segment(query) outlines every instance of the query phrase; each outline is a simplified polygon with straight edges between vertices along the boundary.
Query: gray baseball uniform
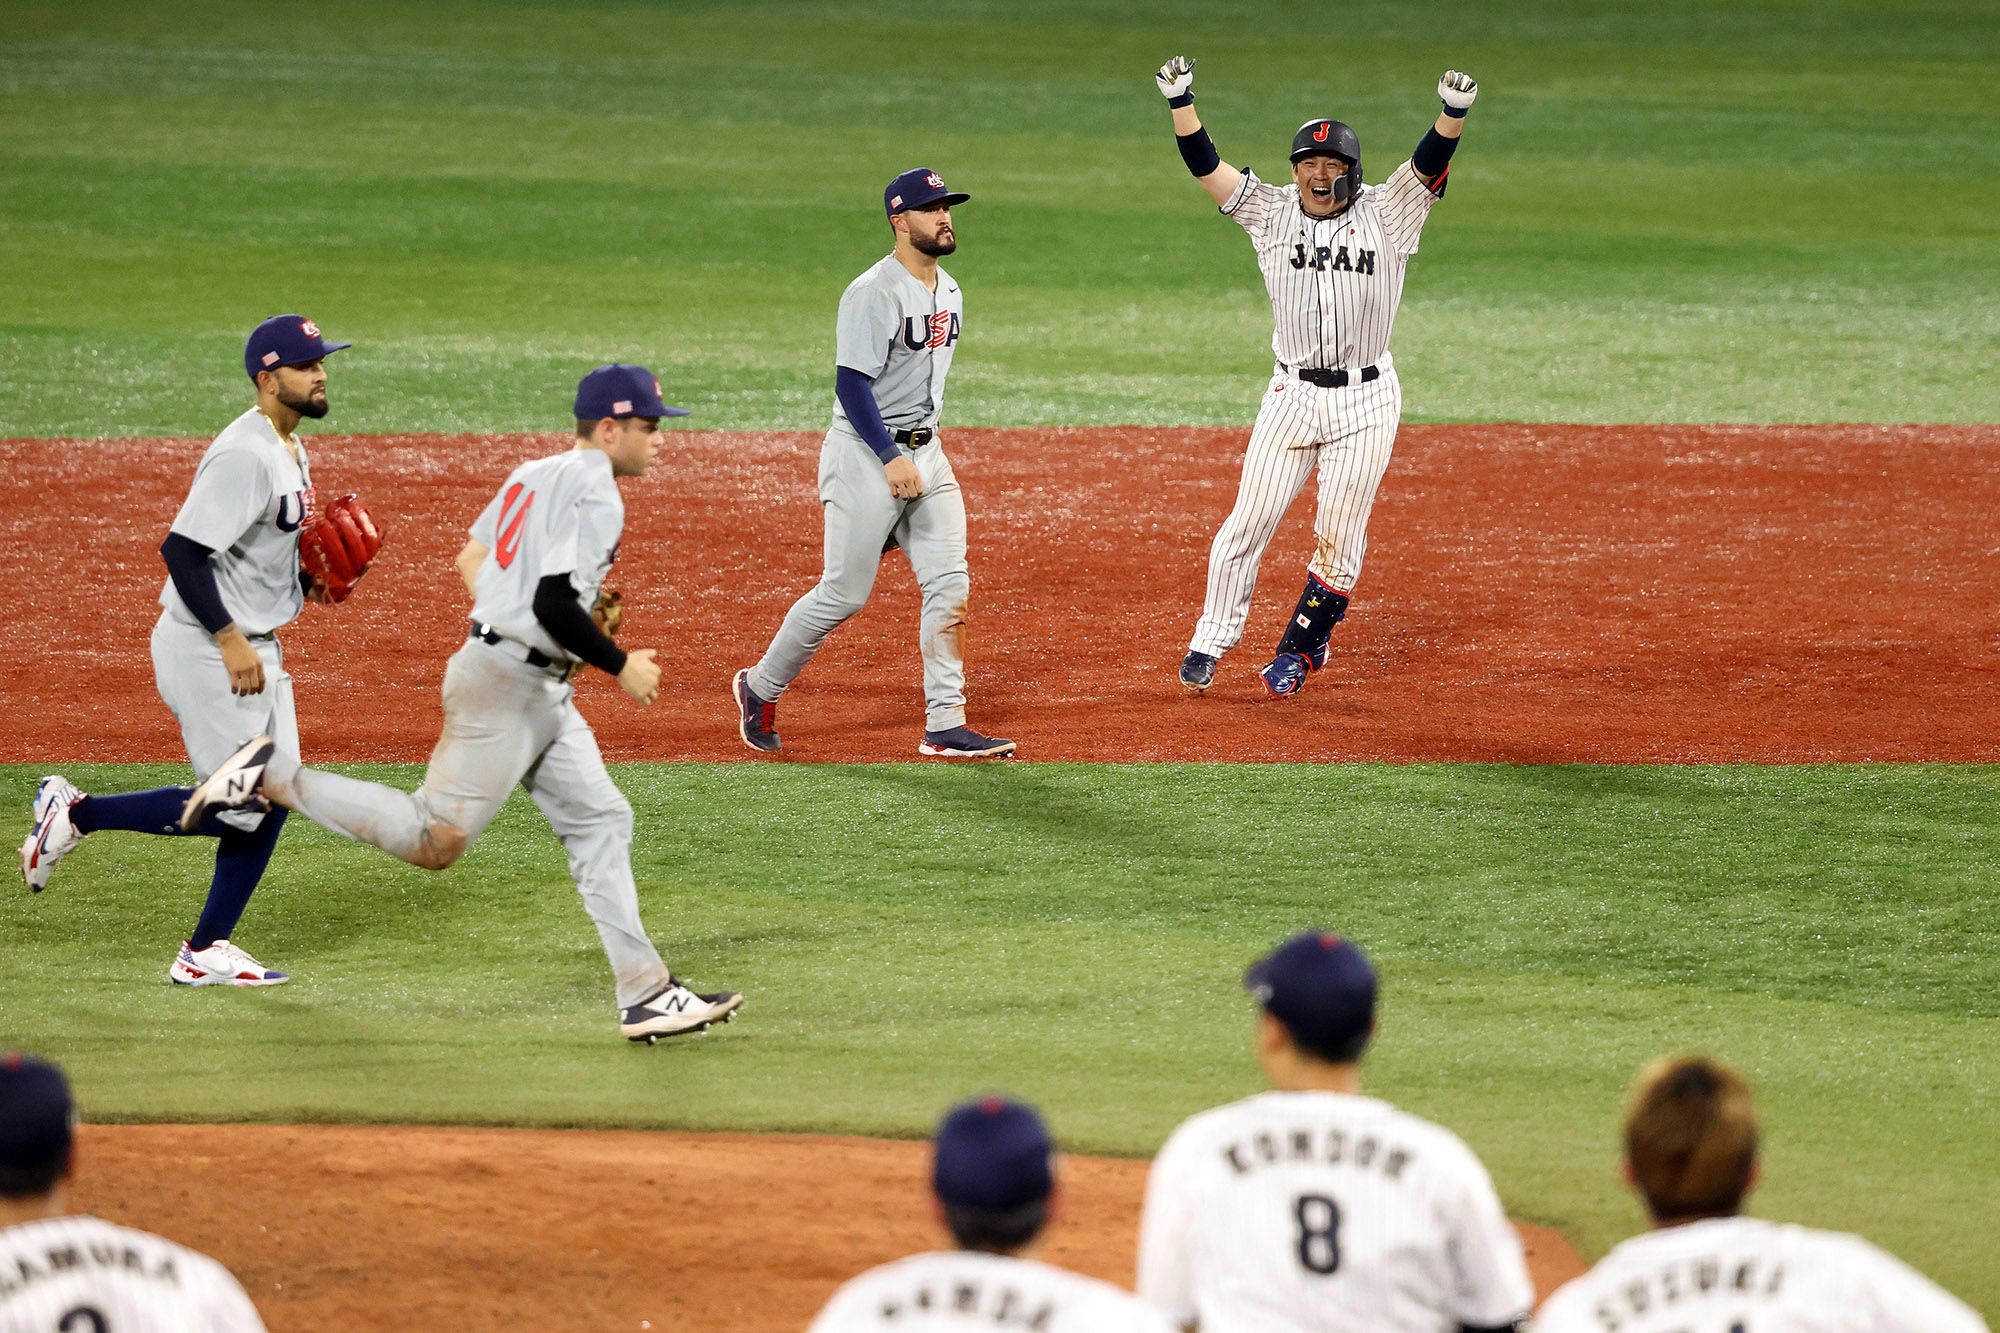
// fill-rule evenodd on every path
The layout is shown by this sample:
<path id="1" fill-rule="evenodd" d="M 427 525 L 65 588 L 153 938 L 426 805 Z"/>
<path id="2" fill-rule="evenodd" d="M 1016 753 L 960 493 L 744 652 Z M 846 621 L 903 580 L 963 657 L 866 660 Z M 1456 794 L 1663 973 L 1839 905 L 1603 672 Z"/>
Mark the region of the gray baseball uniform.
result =
<path id="1" fill-rule="evenodd" d="M 458 828 L 469 845 L 487 828 L 517 783 L 527 790 L 566 847 L 573 876 L 613 969 L 619 1006 L 632 1006 L 669 983 L 668 969 L 641 924 L 630 856 L 634 825 L 632 809 L 607 772 L 593 733 L 575 706 L 567 674 L 572 659 L 549 637 L 532 612 L 536 584 L 549 575 L 568 574 L 582 606 L 590 607 L 617 553 L 625 514 L 608 455 L 598 449 L 579 449 L 524 464 L 514 471 L 469 531 L 487 553 L 477 572 L 473 618 L 494 640 L 472 637 L 449 660 L 444 683 L 444 725 L 419 792 L 411 793 L 299 766 L 295 752 L 281 748 L 271 761 L 271 777 L 290 786 L 294 808 L 323 826 L 407 860 L 419 856 L 432 820 Z"/>
<path id="2" fill-rule="evenodd" d="M 822 445 L 818 481 L 825 521 L 821 580 L 791 607 L 763 658 L 749 671 L 748 684 L 762 700 L 777 701 L 833 631 L 867 604 L 886 543 L 892 535 L 909 559 L 922 593 L 920 649 L 925 667 L 926 729 L 936 733 L 965 725 L 963 634 L 969 591 L 965 506 L 941 439 L 898 448 L 916 465 L 925 490 L 910 501 L 894 498 L 885 480 L 882 462 L 859 436 L 836 401 L 832 425 Z M 935 292 L 926 288 L 891 253 L 851 282 L 840 302 L 836 328 L 836 363 L 870 377 L 880 413 L 892 433 L 937 426 L 944 386 L 964 318 L 960 286 L 940 267 Z"/>
<path id="3" fill-rule="evenodd" d="M 291 681 L 275 631 L 297 618 L 304 605 L 298 565 L 298 533 L 314 501 L 305 447 L 294 436 L 288 448 L 264 413 L 252 407 L 223 430 L 205 452 L 171 530 L 214 551 L 210 564 L 223 602 L 264 663 L 265 689 L 254 695 L 233 695 L 219 646 L 188 609 L 169 578 L 159 596 L 162 611 L 150 639 L 158 692 L 178 720 L 197 781 L 204 779 L 249 738 L 268 733 L 296 755 L 299 741 Z M 229 811 L 219 817 L 239 829 L 256 829 L 264 817 L 253 811 Z"/>

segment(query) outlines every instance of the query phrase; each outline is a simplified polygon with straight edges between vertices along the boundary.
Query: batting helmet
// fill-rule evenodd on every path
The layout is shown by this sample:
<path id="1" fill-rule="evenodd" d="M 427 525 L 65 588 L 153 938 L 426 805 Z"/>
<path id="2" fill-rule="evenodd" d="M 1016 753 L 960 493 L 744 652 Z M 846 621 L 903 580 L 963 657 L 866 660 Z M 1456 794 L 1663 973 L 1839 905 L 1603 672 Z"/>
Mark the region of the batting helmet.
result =
<path id="1" fill-rule="evenodd" d="M 1350 126 L 1336 120 L 1320 118 L 1307 121 L 1295 134 L 1289 159 L 1295 164 L 1310 156 L 1329 155 L 1344 159 L 1349 167 L 1341 179 L 1335 182 L 1335 199 L 1341 201 L 1353 198 L 1360 190 L 1362 183 L 1361 154 L 1357 136 Z"/>

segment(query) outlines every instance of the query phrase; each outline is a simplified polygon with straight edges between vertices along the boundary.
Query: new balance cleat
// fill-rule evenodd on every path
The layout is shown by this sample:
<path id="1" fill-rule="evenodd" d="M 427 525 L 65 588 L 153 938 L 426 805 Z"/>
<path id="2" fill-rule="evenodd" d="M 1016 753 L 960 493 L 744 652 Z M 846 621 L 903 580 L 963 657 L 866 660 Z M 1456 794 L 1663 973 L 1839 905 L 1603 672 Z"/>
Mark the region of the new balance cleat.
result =
<path id="1" fill-rule="evenodd" d="M 182 832 L 192 832 L 210 815 L 218 812 L 251 808 L 268 809 L 259 794 L 266 767 L 276 747 L 270 736 L 258 736 L 247 742 L 229 757 L 206 779 L 194 789 L 184 805 L 179 821 Z"/>
<path id="2" fill-rule="evenodd" d="M 678 981 L 671 980 L 660 992 L 621 1011 L 620 1031 L 628 1040 L 651 1045 L 666 1037 L 705 1032 L 711 1024 L 731 1021 L 743 1002 L 742 994 L 727 991 L 705 994 L 694 993 Z"/>

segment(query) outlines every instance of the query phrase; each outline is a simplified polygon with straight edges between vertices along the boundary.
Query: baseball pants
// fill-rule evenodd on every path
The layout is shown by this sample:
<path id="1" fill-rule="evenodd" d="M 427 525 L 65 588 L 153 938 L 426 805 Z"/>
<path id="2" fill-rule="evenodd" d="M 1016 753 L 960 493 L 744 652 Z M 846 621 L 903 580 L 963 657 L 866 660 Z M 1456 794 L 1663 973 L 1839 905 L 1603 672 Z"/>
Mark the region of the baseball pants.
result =
<path id="1" fill-rule="evenodd" d="M 969 595 L 966 509 L 954 472 L 938 438 L 917 449 L 901 449 L 918 468 L 925 492 L 913 501 L 892 497 L 883 475 L 883 464 L 852 430 L 837 426 L 825 437 L 820 458 L 819 489 L 824 511 L 823 572 L 819 582 L 792 605 L 762 659 L 751 669 L 747 683 L 760 699 L 776 701 L 799 675 L 832 632 L 867 605 L 887 540 L 893 535 L 910 562 L 921 591 L 920 648 L 924 669 L 927 731 L 941 731 L 965 725 L 963 638 Z"/>
<path id="2" fill-rule="evenodd" d="M 575 706 L 568 680 L 520 659 L 517 648 L 468 640 L 449 661 L 444 684 L 445 721 L 420 790 L 412 793 L 298 765 L 296 750 L 280 750 L 270 763 L 271 778 L 289 789 L 292 807 L 324 827 L 409 861 L 421 855 L 428 826 L 435 820 L 462 830 L 467 847 L 490 825 L 516 783 L 526 789 L 566 848 L 570 871 L 614 972 L 619 1007 L 634 1005 L 667 985 L 670 972 L 642 926 L 630 860 L 634 821 L 632 809 L 606 770 L 593 733 Z"/>
<path id="3" fill-rule="evenodd" d="M 300 747 L 292 679 L 283 667 L 283 649 L 274 635 L 251 639 L 266 674 L 264 689 L 256 695 L 234 695 L 218 644 L 207 631 L 162 612 L 151 634 L 151 651 L 158 693 L 178 721 L 198 785 L 247 741 L 265 733 L 295 755 Z M 263 824 L 263 813 L 246 810 L 222 812 L 220 821 L 249 832 Z"/>
<path id="4" fill-rule="evenodd" d="M 1359 576 L 1366 549 L 1366 529 L 1376 492 L 1388 466 L 1400 418 L 1401 388 L 1393 366 L 1386 365 L 1378 380 L 1331 389 L 1306 383 L 1280 368 L 1266 390 L 1248 443 L 1237 498 L 1211 545 L 1204 607 L 1189 648 L 1220 657 L 1240 641 L 1248 617 L 1260 561 L 1285 514 L 1311 475 L 1318 475 L 1314 553 L 1308 567 L 1317 578 L 1339 592 L 1351 592 Z"/>

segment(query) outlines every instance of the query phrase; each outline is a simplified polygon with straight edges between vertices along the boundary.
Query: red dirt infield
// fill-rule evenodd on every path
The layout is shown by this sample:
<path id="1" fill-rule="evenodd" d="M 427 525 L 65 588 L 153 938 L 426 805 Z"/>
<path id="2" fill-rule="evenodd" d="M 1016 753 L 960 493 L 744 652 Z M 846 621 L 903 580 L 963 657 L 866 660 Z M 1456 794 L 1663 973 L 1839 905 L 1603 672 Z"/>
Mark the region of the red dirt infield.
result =
<path id="1" fill-rule="evenodd" d="M 1267 554 L 1248 634 L 1205 697 L 1187 695 L 1173 674 L 1201 604 L 1207 546 L 1234 493 L 1243 429 L 961 429 L 946 437 L 971 513 L 970 721 L 1018 740 L 1025 760 L 1671 762 L 2000 761 L 2000 588 L 1991 516 L 2000 510 L 2000 426 L 1406 426 L 1375 508 L 1368 565 L 1327 667 L 1293 701 L 1266 700 L 1255 677 L 1303 582 L 1312 504 L 1302 497 Z M 177 728 L 153 691 L 147 641 L 163 570 L 157 552 L 204 441 L 1 441 L 0 575 L 12 590 L 15 653 L 0 672 L 0 700 L 21 720 L 0 743 L 0 762 L 180 760 Z M 582 685 L 581 700 L 612 760 L 751 760 L 736 735 L 728 679 L 758 657 L 790 602 L 817 577 L 821 528 L 814 486 L 817 435 L 675 432 L 649 478 L 626 482 L 628 529 L 612 582 L 626 593 L 626 645 L 659 649 L 667 681 L 658 705 L 641 710 L 601 676 Z M 437 733 L 443 662 L 463 636 L 467 602 L 449 562 L 467 526 L 514 463 L 567 445 L 564 437 L 318 437 L 309 439 L 318 490 L 359 492 L 387 529 L 387 549 L 353 600 L 338 608 L 311 607 L 285 637 L 308 759 L 422 760 Z M 871 605 L 834 635 L 779 708 L 784 762 L 913 760 L 922 715 L 914 582 L 904 558 L 888 555 Z"/>
<path id="2" fill-rule="evenodd" d="M 275 1332 L 348 1328 L 679 1330 L 691 1333 L 796 1333 L 841 1282 L 876 1264 L 941 1245 L 927 1203 L 928 1148 L 923 1144 L 811 1136 L 247 1125 L 86 1126 L 80 1133 L 77 1208 L 178 1239 L 216 1257 L 238 1276 Z M 1130 1286 L 1146 1163 L 1071 1156 L 1063 1167 L 1064 1207 L 1048 1234 L 1047 1261 Z M 1540 1296 L 1584 1268 L 1568 1242 L 1545 1228 L 1521 1227 Z"/>

